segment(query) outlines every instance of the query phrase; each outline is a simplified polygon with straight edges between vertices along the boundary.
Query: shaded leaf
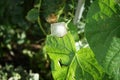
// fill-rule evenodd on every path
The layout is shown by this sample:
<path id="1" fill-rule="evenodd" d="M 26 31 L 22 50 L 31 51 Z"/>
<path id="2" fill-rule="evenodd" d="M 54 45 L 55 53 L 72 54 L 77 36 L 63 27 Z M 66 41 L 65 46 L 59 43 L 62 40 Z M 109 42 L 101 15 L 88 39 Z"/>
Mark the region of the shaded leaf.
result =
<path id="1" fill-rule="evenodd" d="M 74 25 L 72 21 L 68 24 L 68 26 L 69 30 L 73 36 L 75 40 L 75 41 L 79 41 L 78 31 L 77 26 Z"/>
<path id="2" fill-rule="evenodd" d="M 97 59 L 101 65 L 103 65 L 104 68 L 108 74 L 112 77 L 114 77 L 114 80 L 120 80 L 120 49 L 120 13 L 119 11 L 120 7 L 118 7 L 118 3 L 113 0 L 96 0 L 91 6 L 87 15 L 87 21 L 85 29 L 85 33 L 89 44 L 91 48 L 95 54 Z"/>
<path id="3" fill-rule="evenodd" d="M 32 22 L 36 21 L 38 18 L 39 17 L 39 13 L 38 9 L 34 8 L 32 9 L 28 12 L 26 17 L 27 19 L 28 20 Z"/>

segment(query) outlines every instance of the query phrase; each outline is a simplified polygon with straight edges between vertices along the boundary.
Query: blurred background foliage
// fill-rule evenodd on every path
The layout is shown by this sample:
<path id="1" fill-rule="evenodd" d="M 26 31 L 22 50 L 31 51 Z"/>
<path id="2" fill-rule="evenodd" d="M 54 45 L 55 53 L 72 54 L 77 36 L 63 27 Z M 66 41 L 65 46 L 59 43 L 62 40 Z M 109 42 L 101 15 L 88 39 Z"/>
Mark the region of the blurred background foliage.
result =
<path id="1" fill-rule="evenodd" d="M 48 57 L 43 51 L 44 42 L 47 34 L 50 34 L 50 24 L 53 22 L 58 22 L 63 21 L 67 23 L 68 23 L 69 29 L 74 36 L 75 36 L 75 40 L 77 41 L 83 38 L 84 34 L 84 24 L 87 11 L 90 5 L 90 3 L 94 0 L 86 0 L 85 4 L 85 8 L 79 27 L 74 26 L 72 22 L 72 21 L 74 17 L 76 8 L 78 1 L 79 0 L 1 0 L 0 3 L 0 80 L 19 80 L 39 80 L 37 79 L 32 79 L 31 76 L 34 78 L 34 76 L 39 75 L 39 79 L 42 80 L 53 80 L 51 75 L 50 68 L 50 61 Z M 17 75 L 17 79 L 16 78 Z"/>

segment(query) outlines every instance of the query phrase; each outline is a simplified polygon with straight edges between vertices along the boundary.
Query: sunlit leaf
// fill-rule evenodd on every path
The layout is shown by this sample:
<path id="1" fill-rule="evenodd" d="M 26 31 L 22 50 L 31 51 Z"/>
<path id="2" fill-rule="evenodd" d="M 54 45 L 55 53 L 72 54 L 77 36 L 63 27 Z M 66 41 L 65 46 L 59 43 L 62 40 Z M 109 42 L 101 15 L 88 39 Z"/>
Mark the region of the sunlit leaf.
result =
<path id="1" fill-rule="evenodd" d="M 84 48 L 80 50 L 77 52 L 76 52 L 74 39 L 73 38 L 71 34 L 69 32 L 68 34 L 61 38 L 56 37 L 49 35 L 47 37 L 46 43 L 45 50 L 48 54 L 50 56 L 51 62 L 51 67 L 53 76 L 55 80 L 101 80 L 102 76 L 102 72 L 103 72 L 101 67 L 98 64 L 95 58 L 94 59 L 94 55 L 90 48 Z"/>

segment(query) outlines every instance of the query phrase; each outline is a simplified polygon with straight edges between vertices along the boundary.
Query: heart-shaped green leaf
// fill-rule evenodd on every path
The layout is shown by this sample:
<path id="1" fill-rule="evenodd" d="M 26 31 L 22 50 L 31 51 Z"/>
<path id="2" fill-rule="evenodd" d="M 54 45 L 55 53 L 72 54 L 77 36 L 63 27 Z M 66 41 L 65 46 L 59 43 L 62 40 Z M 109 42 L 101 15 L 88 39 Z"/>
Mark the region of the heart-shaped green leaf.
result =
<path id="1" fill-rule="evenodd" d="M 114 80 L 120 80 L 120 7 L 117 2 L 117 0 L 96 0 L 91 6 L 87 15 L 87 21 L 85 29 L 85 35 L 86 33 L 87 40 L 91 48 L 95 54 L 97 59 L 101 65 L 103 65 L 104 68 L 108 74 L 112 77 L 114 77 Z"/>
<path id="2" fill-rule="evenodd" d="M 76 52 L 74 39 L 70 33 L 69 33 L 64 36 L 65 37 L 60 38 L 49 35 L 47 37 L 45 48 L 45 50 L 48 54 L 51 60 L 51 63 L 52 73 L 55 80 L 101 80 L 103 71 L 102 70 L 102 69 L 98 64 L 95 58 L 94 59 L 94 55 L 90 48 L 85 48 L 81 49 L 77 52 Z"/>

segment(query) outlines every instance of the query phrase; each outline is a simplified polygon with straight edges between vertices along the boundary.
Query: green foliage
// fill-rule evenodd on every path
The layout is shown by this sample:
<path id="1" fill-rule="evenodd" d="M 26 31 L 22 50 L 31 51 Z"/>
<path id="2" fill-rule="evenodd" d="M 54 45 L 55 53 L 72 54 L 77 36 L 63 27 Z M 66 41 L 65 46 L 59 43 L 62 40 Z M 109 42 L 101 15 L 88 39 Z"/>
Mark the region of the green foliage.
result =
<path id="1" fill-rule="evenodd" d="M 52 62 L 51 63 L 52 73 L 55 80 L 101 80 L 103 72 L 102 68 L 99 65 L 94 57 L 94 55 L 90 48 L 84 48 L 78 51 L 76 51 L 75 46 L 75 42 L 71 34 L 69 32 L 68 34 L 61 38 L 56 37 L 49 35 L 47 37 L 45 48 L 45 50 L 48 54 L 49 55 Z"/>
<path id="2" fill-rule="evenodd" d="M 28 12 L 28 13 L 26 17 L 29 21 L 33 22 L 37 20 L 39 16 L 39 12 L 38 9 L 34 8 L 32 9 Z"/>
<path id="3" fill-rule="evenodd" d="M 47 17 L 53 13 L 54 14 L 58 17 L 58 21 L 65 21 L 67 22 L 74 17 L 75 6 L 77 2 L 77 0 L 73 1 L 74 0 L 2 0 L 4 1 L 0 1 L 0 65 L 2 66 L 1 70 L 4 69 L 4 66 L 6 63 L 11 64 L 14 66 L 16 66 L 12 68 L 14 68 L 20 65 L 23 69 L 27 69 L 28 72 L 31 68 L 33 72 L 36 72 L 40 74 L 41 76 L 40 80 L 52 80 L 51 74 L 49 66 L 50 64 L 49 60 L 46 55 L 47 54 L 43 54 L 42 50 L 44 45 L 45 36 L 50 33 L 50 22 L 49 24 L 46 20 Z M 9 74 L 7 71 L 5 74 L 11 75 L 12 72 L 14 72 L 14 70 Z M 7 80 L 7 76 L 8 77 L 7 75 L 6 80 Z M 1 73 L 0 75 L 1 77 Z"/>
<path id="4" fill-rule="evenodd" d="M 89 44 L 96 56 L 96 58 L 103 67 L 107 73 L 110 77 L 115 78 L 112 80 L 120 80 L 120 70 L 119 72 L 120 66 L 120 8 L 119 3 L 114 0 L 96 0 L 91 6 L 87 15 L 87 21 L 85 31 L 87 39 L 87 40 Z"/>
<path id="5" fill-rule="evenodd" d="M 72 21 L 70 21 L 68 25 L 68 28 L 71 33 L 73 36 L 75 40 L 75 41 L 79 41 L 78 31 L 77 26 L 74 25 Z"/>
<path id="6" fill-rule="evenodd" d="M 22 80 L 25 80 L 24 75 L 24 70 L 26 70 L 26 73 L 28 73 L 27 71 L 31 70 L 30 69 L 40 75 L 41 73 L 42 77 L 40 77 L 41 80 L 43 79 L 48 80 L 48 78 L 52 80 L 49 67 L 49 62 L 45 56 L 42 51 L 42 48 L 44 43 L 44 39 L 45 37 L 41 31 L 42 31 L 40 28 L 36 19 L 36 17 L 40 17 L 40 11 L 38 14 L 37 10 L 41 10 L 36 7 L 36 6 L 41 0 L 3 0 L 4 1 L 0 1 L 0 65 L 3 67 L 0 69 L 2 73 L 0 75 L 0 80 L 8 80 L 8 78 L 14 76 L 11 74 L 15 72 L 14 70 L 8 71 L 5 72 L 4 67 L 5 63 L 10 64 L 15 67 L 11 68 L 15 70 L 17 66 L 21 66 L 22 67 L 23 75 L 20 74 L 21 77 L 23 77 Z M 6 76 L 6 78 L 5 79 L 1 79 L 1 75 L 3 78 L 6 74 L 11 76 Z M 30 18 L 26 19 L 26 17 L 27 16 Z M 27 77 L 29 74 L 26 74 Z M 35 6 L 35 7 L 33 6 L 34 4 Z M 35 21 L 30 21 L 33 20 Z M 46 67 L 44 66 L 47 65 Z M 18 74 L 17 71 L 16 73 Z"/>
<path id="7" fill-rule="evenodd" d="M 31 72 L 31 70 L 29 73 L 21 67 L 20 66 L 16 68 L 15 69 L 13 65 L 5 65 L 4 67 L 0 66 L 0 80 L 32 80 L 30 79 L 35 80 L 39 80 L 36 78 L 42 79 L 39 75 L 39 74 Z M 37 75 L 39 76 L 35 78 L 35 75 Z"/>
<path id="8" fill-rule="evenodd" d="M 63 80 L 120 80 L 120 23 L 120 0 L 85 0 L 85 9 L 82 16 L 80 23 L 76 25 L 73 24 L 73 20 L 78 0 L 1 0 L 0 3 L 0 80 L 14 79 L 18 80 L 20 79 L 25 80 L 32 79 L 34 80 L 34 72 L 39 75 L 39 80 L 50 80 L 54 79 Z M 65 36 L 60 38 L 49 35 L 50 31 L 50 24 L 47 19 L 54 19 L 50 16 L 53 15 L 55 16 L 58 22 L 63 22 L 67 23 L 67 28 L 69 32 Z M 43 47 L 45 44 L 44 51 L 49 55 L 50 59 L 43 52 Z M 85 48 L 88 44 L 89 42 L 90 48 Z M 53 78 L 50 76 L 52 71 Z M 85 28 L 85 37 L 84 34 L 84 26 Z M 9 64 L 5 66 L 6 62 Z M 50 67 L 50 62 L 51 64 L 51 70 Z M 87 44 L 86 37 L 88 42 Z M 46 44 L 45 42 L 46 39 Z"/>

